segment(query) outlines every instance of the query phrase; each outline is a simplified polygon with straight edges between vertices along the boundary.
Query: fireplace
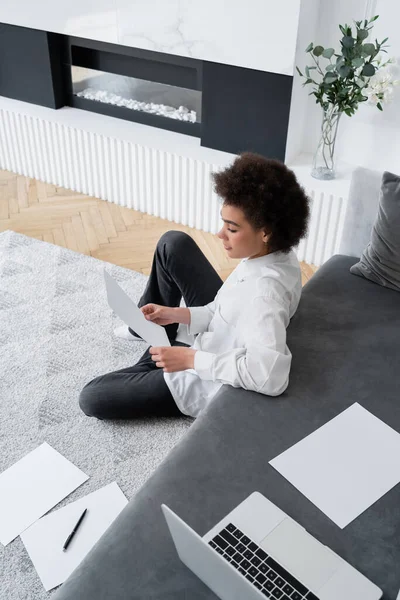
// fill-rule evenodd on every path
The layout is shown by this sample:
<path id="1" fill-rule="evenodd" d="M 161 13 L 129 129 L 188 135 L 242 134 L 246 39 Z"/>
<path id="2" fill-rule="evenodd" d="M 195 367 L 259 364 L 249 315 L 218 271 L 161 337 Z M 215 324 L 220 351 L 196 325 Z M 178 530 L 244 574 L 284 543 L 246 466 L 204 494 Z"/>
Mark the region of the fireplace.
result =
<path id="1" fill-rule="evenodd" d="M 119 46 L 72 38 L 68 38 L 65 54 L 64 76 L 67 90 L 67 103 L 74 107 L 194 136 L 200 137 L 201 131 L 202 98 L 201 85 L 201 66 L 198 61 Z"/>
<path id="2" fill-rule="evenodd" d="M 0 94 L 57 109 L 68 106 L 150 126 L 197 138 L 201 146 L 234 154 L 244 151 L 254 151 L 269 157 L 284 160 L 285 154 L 293 79 L 291 75 L 260 70 L 106 42 L 0 24 Z"/>

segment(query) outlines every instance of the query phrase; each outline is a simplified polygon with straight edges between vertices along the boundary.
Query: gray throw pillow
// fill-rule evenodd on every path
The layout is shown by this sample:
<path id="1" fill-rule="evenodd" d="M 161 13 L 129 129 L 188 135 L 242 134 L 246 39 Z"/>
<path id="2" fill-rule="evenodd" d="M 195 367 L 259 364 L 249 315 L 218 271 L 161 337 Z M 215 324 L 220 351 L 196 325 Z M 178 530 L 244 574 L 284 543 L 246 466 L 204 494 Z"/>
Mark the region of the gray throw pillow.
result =
<path id="1" fill-rule="evenodd" d="M 396 291 L 400 291 L 400 177 L 389 172 L 384 172 L 382 180 L 378 214 L 371 235 L 371 239 L 358 263 L 351 267 L 350 272 Z"/>

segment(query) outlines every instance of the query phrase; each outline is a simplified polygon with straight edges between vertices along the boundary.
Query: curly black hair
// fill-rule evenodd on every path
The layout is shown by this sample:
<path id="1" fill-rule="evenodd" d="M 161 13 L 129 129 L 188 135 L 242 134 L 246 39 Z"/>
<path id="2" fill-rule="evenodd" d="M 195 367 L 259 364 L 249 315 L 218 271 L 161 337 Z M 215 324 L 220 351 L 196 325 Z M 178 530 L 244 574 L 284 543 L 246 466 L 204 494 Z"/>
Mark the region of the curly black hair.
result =
<path id="1" fill-rule="evenodd" d="M 232 165 L 220 172 L 212 174 L 215 192 L 222 198 L 224 204 L 240 208 L 249 222 L 256 231 L 264 228 L 271 234 L 268 243 L 268 253 L 279 251 L 287 254 L 307 233 L 309 214 L 309 200 L 304 190 L 298 182 L 294 173 L 281 162 L 250 152 L 243 152 L 235 159 Z"/>

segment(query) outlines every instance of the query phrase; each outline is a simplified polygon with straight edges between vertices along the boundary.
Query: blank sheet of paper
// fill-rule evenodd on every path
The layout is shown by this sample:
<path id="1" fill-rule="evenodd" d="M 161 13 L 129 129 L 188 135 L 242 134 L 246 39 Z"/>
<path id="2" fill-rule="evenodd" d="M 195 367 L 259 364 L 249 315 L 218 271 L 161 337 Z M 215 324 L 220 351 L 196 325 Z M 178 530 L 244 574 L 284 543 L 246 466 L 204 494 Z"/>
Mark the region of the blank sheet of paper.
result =
<path id="1" fill-rule="evenodd" d="M 357 402 L 336 417 L 274 459 L 269 463 L 314 504 L 342 529 L 346 526 L 392 488 L 400 482 L 400 434 L 358 404 Z"/>
<path id="2" fill-rule="evenodd" d="M 20 536 L 47 592 L 64 582 L 79 564 L 126 505 L 128 500 L 115 482 L 114 482 L 44 517 L 35 523 Z M 86 507 L 87 511 L 82 522 L 66 551 L 63 551 L 63 545 Z"/>
<path id="3" fill-rule="evenodd" d="M 0 475 L 0 542 L 5 546 L 89 478 L 89 477 L 45 442 Z"/>
<path id="4" fill-rule="evenodd" d="M 133 330 L 137 333 L 147 342 L 152 346 L 171 346 L 165 328 L 153 322 L 146 320 L 142 312 L 113 278 L 104 268 L 104 275 L 108 302 L 113 311 Z"/>

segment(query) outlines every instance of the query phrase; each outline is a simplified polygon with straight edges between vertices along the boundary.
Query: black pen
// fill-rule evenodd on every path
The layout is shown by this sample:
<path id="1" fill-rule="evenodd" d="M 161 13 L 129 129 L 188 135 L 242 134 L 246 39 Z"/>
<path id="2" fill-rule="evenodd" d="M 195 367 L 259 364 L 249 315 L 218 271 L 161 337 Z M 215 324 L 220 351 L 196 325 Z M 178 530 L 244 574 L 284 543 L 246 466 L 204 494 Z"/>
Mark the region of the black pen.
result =
<path id="1" fill-rule="evenodd" d="M 78 529 L 87 511 L 87 509 L 85 509 L 78 520 L 74 528 L 66 540 L 63 547 L 63 551 L 66 551 L 71 541 Z"/>

